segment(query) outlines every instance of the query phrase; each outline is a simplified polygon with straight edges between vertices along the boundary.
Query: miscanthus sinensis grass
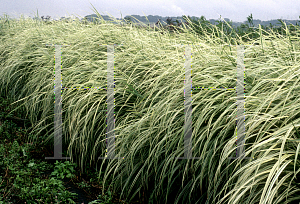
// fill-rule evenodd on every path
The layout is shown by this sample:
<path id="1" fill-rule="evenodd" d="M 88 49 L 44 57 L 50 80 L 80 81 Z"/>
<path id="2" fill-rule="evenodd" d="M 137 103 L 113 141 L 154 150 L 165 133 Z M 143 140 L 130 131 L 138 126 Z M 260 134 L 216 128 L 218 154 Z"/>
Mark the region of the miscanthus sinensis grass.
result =
<path id="1" fill-rule="evenodd" d="M 1 58 L 1 78 L 0 83 L 1 93 L 12 96 L 28 114 L 30 120 L 34 126 L 31 140 L 53 143 L 53 117 L 54 102 L 53 91 L 54 47 L 45 47 L 45 44 L 67 44 L 71 47 L 62 47 L 62 82 L 64 87 L 105 87 L 107 72 L 107 48 L 98 44 L 124 44 L 114 48 L 115 84 L 115 109 L 116 127 L 115 152 L 117 157 L 125 157 L 125 159 L 100 161 L 96 159 L 106 153 L 106 90 L 66 90 L 62 91 L 63 117 L 63 134 L 70 157 L 84 170 L 85 165 L 100 165 L 99 172 L 105 171 L 104 183 L 113 184 L 114 189 L 129 199 L 145 189 L 149 198 L 154 197 L 162 203 L 195 203 L 201 199 L 213 203 L 279 203 L 299 198 L 299 175 L 300 167 L 298 156 L 300 150 L 299 137 L 296 132 L 300 125 L 299 74 L 299 37 L 291 37 L 287 28 L 286 37 L 259 29 L 259 46 L 245 46 L 245 156 L 255 158 L 229 162 L 228 157 L 235 157 L 236 145 L 235 129 L 236 125 L 236 91 L 206 90 L 193 91 L 193 110 L 192 121 L 193 127 L 192 144 L 193 156 L 202 158 L 197 160 L 177 160 L 173 157 L 183 156 L 184 146 L 184 46 L 178 47 L 174 46 L 180 44 L 196 44 L 192 48 L 192 75 L 193 87 L 236 87 L 236 46 L 224 46 L 226 36 L 218 39 L 213 32 L 200 37 L 192 31 L 186 29 L 175 38 L 167 32 L 163 34 L 136 28 L 131 25 L 121 27 L 114 24 L 101 22 L 100 25 L 57 22 L 49 25 L 30 20 L 21 20 L 17 23 L 11 21 L 9 27 L 2 20 L 1 24 L 8 30 L 2 32 L 0 48 Z M 244 44 L 239 36 L 233 40 L 234 45 Z M 47 129 L 47 134 L 40 134 Z"/>

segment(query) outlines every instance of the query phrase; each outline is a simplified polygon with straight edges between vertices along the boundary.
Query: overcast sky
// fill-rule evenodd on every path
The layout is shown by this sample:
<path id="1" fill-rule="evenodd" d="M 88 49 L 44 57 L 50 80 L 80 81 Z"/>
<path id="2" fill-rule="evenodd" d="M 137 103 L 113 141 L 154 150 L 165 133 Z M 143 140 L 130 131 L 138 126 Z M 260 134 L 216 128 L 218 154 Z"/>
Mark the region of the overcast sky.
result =
<path id="1" fill-rule="evenodd" d="M 299 20 L 300 12 L 300 0 L 0 0 L 0 15 L 2 16 L 6 14 L 13 18 L 18 18 L 22 13 L 26 17 L 34 17 L 36 14 L 38 9 L 39 16 L 50 16 L 54 19 L 58 19 L 61 17 L 69 17 L 74 15 L 82 18 L 87 15 L 94 14 L 92 4 L 101 15 L 111 15 L 117 18 L 121 18 L 121 12 L 123 18 L 127 15 L 159 15 L 164 17 L 171 16 L 179 16 L 186 15 L 199 17 L 203 15 L 207 19 L 219 19 L 220 15 L 224 18 L 228 18 L 233 21 L 238 22 L 247 21 L 247 17 L 252 13 L 253 19 L 258 19 L 264 21 L 278 19 Z"/>

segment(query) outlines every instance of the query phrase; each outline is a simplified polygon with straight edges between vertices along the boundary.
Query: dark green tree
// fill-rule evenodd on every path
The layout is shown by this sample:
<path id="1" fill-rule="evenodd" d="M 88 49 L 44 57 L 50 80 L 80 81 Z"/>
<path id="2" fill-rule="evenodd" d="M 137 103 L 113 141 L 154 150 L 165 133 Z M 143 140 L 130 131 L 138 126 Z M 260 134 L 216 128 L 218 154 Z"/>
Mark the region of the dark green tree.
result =
<path id="1" fill-rule="evenodd" d="M 128 16 L 123 19 L 125 20 L 127 24 L 132 24 L 132 22 L 131 18 Z"/>

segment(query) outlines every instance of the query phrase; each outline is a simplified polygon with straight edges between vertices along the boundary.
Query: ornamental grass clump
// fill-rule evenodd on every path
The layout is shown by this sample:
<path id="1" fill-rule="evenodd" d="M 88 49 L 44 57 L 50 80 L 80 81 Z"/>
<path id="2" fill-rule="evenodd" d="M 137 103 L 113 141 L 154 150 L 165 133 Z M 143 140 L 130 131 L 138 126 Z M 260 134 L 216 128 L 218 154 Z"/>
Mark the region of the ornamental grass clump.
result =
<path id="1" fill-rule="evenodd" d="M 184 152 L 184 55 L 185 47 L 177 45 L 198 45 L 192 47 L 192 87 L 236 87 L 237 65 L 236 45 L 246 44 L 241 37 L 232 38 L 225 35 L 216 38 L 216 33 L 205 32 L 201 37 L 191 29 L 187 29 L 175 36 L 166 31 L 162 34 L 143 29 L 138 29 L 131 25 L 120 26 L 102 21 L 94 25 L 90 24 L 86 25 L 77 21 L 67 24 L 62 22 L 46 25 L 27 20 L 21 20 L 1 37 L 0 51 L 2 59 L 0 65 L 0 90 L 2 94 L 11 96 L 28 115 L 35 133 L 29 140 L 53 145 L 54 130 L 53 126 L 54 110 L 53 86 L 54 82 L 54 47 L 46 47 L 45 44 L 58 44 L 71 45 L 62 47 L 62 87 L 105 87 L 107 83 L 107 47 L 98 44 L 117 44 L 122 46 L 114 46 L 115 100 L 115 156 L 125 159 L 98 160 L 98 157 L 104 157 L 106 152 L 106 91 L 101 89 L 79 90 L 69 89 L 62 91 L 62 115 L 64 147 L 72 159 L 83 170 L 86 165 L 98 165 L 100 173 L 104 171 L 103 184 L 111 184 L 116 192 L 121 192 L 121 196 L 130 200 L 144 193 L 149 200 L 161 203 L 195 203 L 201 200 L 210 203 L 277 203 L 299 199 L 299 175 L 300 167 L 297 155 L 300 149 L 298 132 L 300 124 L 299 76 L 299 35 L 292 38 L 286 26 L 286 37 L 258 29 L 259 40 L 247 42 L 244 55 L 245 73 L 245 156 L 255 158 L 231 161 L 227 158 L 236 156 L 236 102 L 237 98 L 235 90 L 193 90 L 192 110 L 192 145 L 193 157 L 201 157 L 194 160 L 177 160 L 176 157 L 182 157 Z M 234 43 L 225 47 L 225 41 Z"/>

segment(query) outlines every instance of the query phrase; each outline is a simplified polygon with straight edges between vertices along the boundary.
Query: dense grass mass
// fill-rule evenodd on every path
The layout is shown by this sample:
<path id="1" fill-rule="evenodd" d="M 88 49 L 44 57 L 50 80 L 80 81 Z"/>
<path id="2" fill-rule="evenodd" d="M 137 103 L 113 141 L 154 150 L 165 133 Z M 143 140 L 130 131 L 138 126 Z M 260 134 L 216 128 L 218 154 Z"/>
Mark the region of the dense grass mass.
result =
<path id="1" fill-rule="evenodd" d="M 115 141 L 116 157 L 126 157 L 120 160 L 98 160 L 99 156 L 104 158 L 106 151 L 106 90 L 66 90 L 62 91 L 64 151 L 84 174 L 88 167 L 93 167 L 99 175 L 98 182 L 104 185 L 101 193 L 105 193 L 105 185 L 112 187 L 114 192 L 119 194 L 121 198 L 130 202 L 144 197 L 146 203 L 285 203 L 295 200 L 300 201 L 299 175 L 300 167 L 298 156 L 300 150 L 299 137 L 300 116 L 299 83 L 300 54 L 299 26 L 290 30 L 285 24 L 284 35 L 272 30 L 265 30 L 261 27 L 243 35 L 228 33 L 214 25 L 204 26 L 194 24 L 188 17 L 189 24 L 173 32 L 164 29 L 138 28 L 133 25 L 120 26 L 102 21 L 97 23 L 63 22 L 48 23 L 23 18 L 18 22 L 1 20 L 0 67 L 0 92 L 3 97 L 10 98 L 29 121 L 31 125 L 30 132 L 23 141 L 50 147 L 53 143 L 53 135 L 54 102 L 53 91 L 54 47 L 46 47 L 45 44 L 62 44 L 71 46 L 62 48 L 62 79 L 63 87 L 105 87 L 107 72 L 107 48 L 98 44 L 124 44 L 114 48 L 115 82 Z M 193 126 L 192 143 L 193 156 L 202 158 L 197 160 L 177 160 L 173 158 L 183 156 L 184 148 L 184 48 L 179 46 L 189 44 L 198 45 L 192 47 L 192 73 L 193 87 L 236 87 L 236 45 L 245 45 L 245 155 L 254 159 L 235 160 L 230 163 L 228 157 L 234 157 L 236 149 L 236 91 L 208 90 L 193 90 L 193 109 L 192 122 Z"/>

